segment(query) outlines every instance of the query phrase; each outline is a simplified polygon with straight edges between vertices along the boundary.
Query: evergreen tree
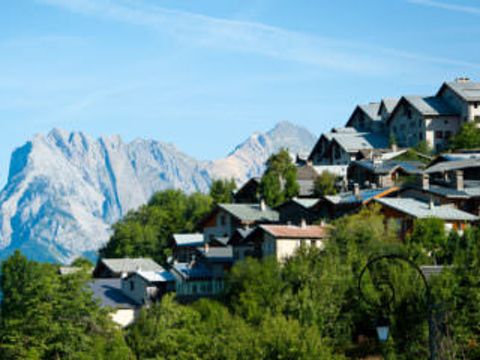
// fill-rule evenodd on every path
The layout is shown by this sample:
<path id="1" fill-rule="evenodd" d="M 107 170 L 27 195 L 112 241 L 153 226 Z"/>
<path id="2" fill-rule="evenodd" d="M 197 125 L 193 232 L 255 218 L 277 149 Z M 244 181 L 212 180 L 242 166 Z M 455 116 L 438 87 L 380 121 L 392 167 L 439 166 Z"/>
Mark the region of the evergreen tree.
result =
<path id="1" fill-rule="evenodd" d="M 451 150 L 468 149 L 476 149 L 480 148 L 480 130 L 477 126 L 477 123 L 473 122 L 467 122 L 462 125 L 459 132 L 451 139 L 450 146 Z"/>
<path id="2" fill-rule="evenodd" d="M 336 186 L 336 176 L 328 171 L 323 171 L 316 179 L 314 183 L 314 192 L 315 196 L 319 197 L 329 195 L 333 195 L 337 193 Z"/>
<path id="3" fill-rule="evenodd" d="M 213 181 L 210 188 L 210 196 L 215 204 L 224 203 L 233 203 L 233 195 L 236 188 L 236 184 L 234 179 L 226 180 L 228 179 L 219 179 Z"/>

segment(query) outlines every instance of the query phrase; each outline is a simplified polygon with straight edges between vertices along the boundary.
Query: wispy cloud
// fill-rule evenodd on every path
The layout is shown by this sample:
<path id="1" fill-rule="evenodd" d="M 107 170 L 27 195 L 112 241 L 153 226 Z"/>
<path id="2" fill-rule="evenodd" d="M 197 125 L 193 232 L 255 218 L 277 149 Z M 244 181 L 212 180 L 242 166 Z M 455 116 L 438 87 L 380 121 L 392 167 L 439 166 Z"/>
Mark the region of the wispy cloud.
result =
<path id="1" fill-rule="evenodd" d="M 37 0 L 43 3 L 63 8 L 73 12 L 105 18 L 129 24 L 141 26 L 170 35 L 192 46 L 206 47 L 260 55 L 290 61 L 313 65 L 328 69 L 366 74 L 378 74 L 391 72 L 392 68 L 400 66 L 399 62 L 419 62 L 449 66 L 454 65 L 470 68 L 480 68 L 478 64 L 392 49 L 306 34 L 268 25 L 261 23 L 217 18 L 188 12 L 173 10 L 151 5 L 141 1 L 80 0 Z M 410 0 L 426 3 L 430 0 Z"/>
<path id="2" fill-rule="evenodd" d="M 450 3 L 446 2 L 442 2 L 433 0 L 408 0 L 409 3 L 435 8 L 456 12 L 467 13 L 475 15 L 480 15 L 480 7 L 469 6 Z"/>

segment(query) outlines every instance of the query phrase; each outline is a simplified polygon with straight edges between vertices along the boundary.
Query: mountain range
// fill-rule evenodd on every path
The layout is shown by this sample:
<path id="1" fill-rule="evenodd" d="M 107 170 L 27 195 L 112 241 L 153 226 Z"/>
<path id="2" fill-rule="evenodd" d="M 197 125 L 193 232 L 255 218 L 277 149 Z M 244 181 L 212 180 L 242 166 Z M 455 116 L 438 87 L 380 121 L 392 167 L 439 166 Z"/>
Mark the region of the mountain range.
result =
<path id="1" fill-rule="evenodd" d="M 129 211 L 147 202 L 154 192 L 170 188 L 180 189 L 187 192 L 208 191 L 213 178 L 234 178 L 239 185 L 252 176 L 262 175 L 266 158 L 283 147 L 288 148 L 291 153 L 306 153 L 312 148 L 316 139 L 308 130 L 287 122 L 282 122 L 266 133 L 255 133 L 237 147 L 225 158 L 213 161 L 200 161 L 182 152 L 173 145 L 153 140 L 138 139 L 131 142 L 125 142 L 118 136 L 107 136 L 96 139 L 81 132 L 72 132 L 56 129 L 45 135 L 40 133 L 12 153 L 7 184 L 0 193 L 0 259 L 8 256 L 18 248 L 29 258 L 40 261 L 67 263 L 79 256 L 95 259 L 97 250 L 108 241 L 111 231 L 111 225 Z"/>

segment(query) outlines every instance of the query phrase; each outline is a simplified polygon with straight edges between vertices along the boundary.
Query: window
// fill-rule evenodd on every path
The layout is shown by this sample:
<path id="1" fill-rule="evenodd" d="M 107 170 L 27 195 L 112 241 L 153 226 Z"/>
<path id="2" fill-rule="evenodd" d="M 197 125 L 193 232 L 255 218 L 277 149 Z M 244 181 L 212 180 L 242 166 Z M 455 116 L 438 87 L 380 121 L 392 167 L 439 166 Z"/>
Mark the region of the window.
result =
<path id="1" fill-rule="evenodd" d="M 412 113 L 411 109 L 407 109 L 407 118 L 410 119 L 412 118 Z"/>
<path id="2" fill-rule="evenodd" d="M 134 291 L 135 285 L 133 281 L 131 281 L 129 282 L 130 286 L 130 291 Z"/>
<path id="3" fill-rule="evenodd" d="M 337 146 L 335 149 L 335 157 L 336 159 L 340 159 L 341 157 L 341 153 L 339 148 Z"/>
<path id="4" fill-rule="evenodd" d="M 449 121 L 448 120 L 444 120 L 444 124 L 447 125 L 449 124 Z"/>
<path id="5" fill-rule="evenodd" d="M 221 226 L 225 226 L 226 224 L 226 219 L 224 215 L 220 216 L 220 224 Z"/>
<path id="6" fill-rule="evenodd" d="M 473 105 L 473 106 L 476 110 L 478 108 L 478 104 L 476 101 Z"/>
<path id="7" fill-rule="evenodd" d="M 419 141 L 423 141 L 423 133 L 419 133 L 418 135 Z"/>
<path id="8" fill-rule="evenodd" d="M 435 131 L 435 138 L 438 139 L 443 139 L 443 132 L 441 131 Z"/>
<path id="9" fill-rule="evenodd" d="M 450 131 L 445 131 L 444 138 L 448 140 L 449 139 L 452 137 L 452 132 Z"/>
<path id="10" fill-rule="evenodd" d="M 421 128 L 422 126 L 422 120 L 418 120 L 418 127 Z"/>

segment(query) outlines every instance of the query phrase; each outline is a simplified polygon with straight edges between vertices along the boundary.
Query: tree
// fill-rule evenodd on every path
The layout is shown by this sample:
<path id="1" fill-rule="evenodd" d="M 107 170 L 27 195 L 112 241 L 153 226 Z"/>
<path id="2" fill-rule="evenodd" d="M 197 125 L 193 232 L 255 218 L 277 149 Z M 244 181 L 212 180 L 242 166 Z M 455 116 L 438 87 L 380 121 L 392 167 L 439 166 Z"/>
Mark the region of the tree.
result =
<path id="1" fill-rule="evenodd" d="M 316 179 L 314 183 L 314 192 L 315 196 L 319 197 L 329 195 L 333 195 L 337 193 L 336 186 L 336 176 L 328 171 L 323 171 Z"/>
<path id="2" fill-rule="evenodd" d="M 170 254 L 169 241 L 172 235 L 179 232 L 191 232 L 195 230 L 197 223 L 212 209 L 212 200 L 210 196 L 198 193 L 188 195 L 178 190 L 167 190 L 156 193 L 147 204 L 135 211 L 131 211 L 122 219 L 113 225 L 113 233 L 109 241 L 100 251 L 100 256 L 113 258 L 126 257 L 152 257 L 156 262 L 164 263 Z"/>
<path id="3" fill-rule="evenodd" d="M 129 350 L 119 332 L 113 325 L 107 313 L 98 307 L 86 285 L 87 275 L 83 272 L 62 276 L 58 275 L 57 266 L 29 261 L 17 251 L 8 259 L 2 263 L 1 288 L 4 296 L 1 306 L 0 337 L 0 359 L 59 359 L 63 358 L 76 359 L 131 359 Z"/>
<path id="4" fill-rule="evenodd" d="M 224 203 L 233 203 L 233 194 L 236 188 L 236 184 L 234 179 L 226 180 L 228 179 L 219 179 L 213 181 L 210 188 L 210 196 L 215 204 Z"/>
<path id="5" fill-rule="evenodd" d="M 462 125 L 459 132 L 451 139 L 450 146 L 451 150 L 468 149 L 476 149 L 480 148 L 480 130 L 477 126 L 477 123 L 473 122 L 467 122 Z"/>
<path id="6" fill-rule="evenodd" d="M 425 264 L 431 263 L 432 262 L 436 264 L 444 264 L 448 255 L 447 244 L 448 246 L 448 236 L 446 232 L 444 220 L 436 218 L 429 218 L 425 219 L 418 219 L 414 221 L 413 233 L 406 237 L 406 242 L 411 256 Z"/>
<path id="7" fill-rule="evenodd" d="M 262 178 L 260 186 L 260 191 L 261 195 L 268 205 L 272 207 L 276 207 L 284 202 L 289 200 L 298 194 L 300 189 L 297 180 L 297 171 L 296 167 L 293 163 L 289 153 L 286 149 L 281 149 L 278 153 L 271 155 L 267 161 L 265 174 Z"/>

